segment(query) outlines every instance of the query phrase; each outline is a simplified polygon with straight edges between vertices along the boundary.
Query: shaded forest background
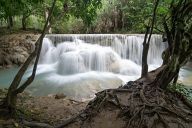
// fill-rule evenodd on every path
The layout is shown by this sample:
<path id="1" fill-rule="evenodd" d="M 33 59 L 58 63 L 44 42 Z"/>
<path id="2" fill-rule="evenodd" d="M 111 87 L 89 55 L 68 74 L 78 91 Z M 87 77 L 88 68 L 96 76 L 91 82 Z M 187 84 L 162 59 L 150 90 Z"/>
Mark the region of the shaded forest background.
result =
<path id="1" fill-rule="evenodd" d="M 52 26 L 49 32 L 52 33 L 145 33 L 145 25 L 149 24 L 150 18 L 152 17 L 153 5 L 153 1 L 151 0 L 101 0 L 101 3 L 94 3 L 90 4 L 88 8 L 84 9 L 79 4 L 82 2 L 72 2 L 68 0 L 59 0 L 56 4 L 53 14 Z M 51 0 L 19 0 L 15 1 L 7 0 L 0 0 L 0 23 L 1 31 L 5 29 L 16 30 L 20 29 L 27 30 L 42 30 L 47 17 L 48 17 L 48 11 L 50 7 Z M 167 13 L 170 1 L 166 0 L 161 2 L 157 10 L 158 16 L 155 25 L 154 33 L 160 33 L 163 27 L 158 25 L 162 20 L 161 15 Z"/>

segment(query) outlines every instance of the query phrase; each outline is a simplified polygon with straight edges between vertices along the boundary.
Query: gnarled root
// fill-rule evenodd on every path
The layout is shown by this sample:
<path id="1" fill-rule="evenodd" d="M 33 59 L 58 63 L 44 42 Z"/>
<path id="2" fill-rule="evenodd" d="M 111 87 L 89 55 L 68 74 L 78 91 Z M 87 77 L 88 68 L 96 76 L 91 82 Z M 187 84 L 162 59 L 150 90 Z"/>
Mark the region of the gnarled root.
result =
<path id="1" fill-rule="evenodd" d="M 120 118 L 126 122 L 124 127 L 131 128 L 143 128 L 141 127 L 150 128 L 187 128 L 192 127 L 192 112 L 189 104 L 186 104 L 186 101 L 183 101 L 183 98 L 180 98 L 181 96 L 174 95 L 170 92 L 165 91 L 156 86 L 147 84 L 143 84 L 137 81 L 133 82 L 131 86 L 118 88 L 119 89 L 110 89 L 97 93 L 96 98 L 88 104 L 86 108 L 83 113 L 85 118 L 78 118 L 80 122 L 84 122 L 80 124 L 87 124 L 99 114 L 103 110 L 109 108 L 115 108 L 119 110 L 119 113 L 116 118 Z"/>

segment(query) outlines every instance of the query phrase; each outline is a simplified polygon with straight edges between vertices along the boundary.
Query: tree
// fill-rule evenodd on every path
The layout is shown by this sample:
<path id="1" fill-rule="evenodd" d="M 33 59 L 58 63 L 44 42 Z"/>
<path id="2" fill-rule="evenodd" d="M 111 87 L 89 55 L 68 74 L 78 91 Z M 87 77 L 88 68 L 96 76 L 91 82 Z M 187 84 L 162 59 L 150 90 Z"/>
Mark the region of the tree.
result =
<path id="1" fill-rule="evenodd" d="M 18 11 L 14 9 L 16 8 L 12 9 L 12 6 L 13 8 L 16 4 L 15 1 L 11 2 L 10 0 L 4 0 L 0 1 L 1 14 L 0 18 L 3 18 L 7 20 L 7 26 L 8 28 L 12 28 L 13 26 L 13 17 L 17 12 Z"/>
<path id="2" fill-rule="evenodd" d="M 110 1 L 104 0 L 102 1 L 103 5 L 102 9 L 99 10 L 98 18 L 96 19 L 94 27 L 98 30 L 96 31 L 105 32 L 109 31 L 112 32 L 121 32 L 128 33 L 126 32 L 137 33 L 144 33 L 145 31 L 145 27 L 143 23 L 144 21 L 150 17 L 151 17 L 151 13 L 153 9 L 153 4 L 151 1 L 153 0 L 116 0 Z"/>
<path id="3" fill-rule="evenodd" d="M 185 65 L 186 63 L 190 58 L 192 54 L 192 49 L 191 51 L 192 46 L 191 41 L 192 43 L 192 25 L 191 21 L 192 21 L 191 13 L 192 5 L 192 1 L 188 0 L 180 0 L 177 2 L 172 1 L 170 14 L 166 17 L 164 17 L 163 22 L 164 30 L 167 37 L 168 45 L 168 49 L 164 52 L 163 59 L 164 63 L 163 64 L 164 68 L 163 69 L 158 75 L 158 76 L 155 81 L 155 85 L 156 84 L 162 88 L 165 89 L 168 85 L 174 78 L 178 76 L 179 71 L 181 67 Z"/>
<path id="4" fill-rule="evenodd" d="M 29 16 L 35 13 L 38 13 L 36 12 L 37 8 L 36 7 L 44 1 L 42 0 L 13 0 L 15 1 L 9 0 L 3 0 L 1 1 L 0 2 L 0 19 L 6 19 L 8 24 L 8 28 L 12 28 L 13 26 L 13 18 L 17 16 L 20 17 L 21 15 L 22 19 L 22 29 L 26 30 L 26 21 Z"/>
<path id="5" fill-rule="evenodd" d="M 27 25 L 26 21 L 28 17 L 31 17 L 29 16 L 39 13 L 37 12 L 38 10 L 38 6 L 42 4 L 44 1 L 42 0 L 21 0 L 23 1 L 18 1 L 19 7 L 20 5 L 19 10 L 19 17 L 21 14 L 22 18 L 22 21 L 21 19 L 22 23 L 22 29 L 25 30 L 26 30 Z"/>

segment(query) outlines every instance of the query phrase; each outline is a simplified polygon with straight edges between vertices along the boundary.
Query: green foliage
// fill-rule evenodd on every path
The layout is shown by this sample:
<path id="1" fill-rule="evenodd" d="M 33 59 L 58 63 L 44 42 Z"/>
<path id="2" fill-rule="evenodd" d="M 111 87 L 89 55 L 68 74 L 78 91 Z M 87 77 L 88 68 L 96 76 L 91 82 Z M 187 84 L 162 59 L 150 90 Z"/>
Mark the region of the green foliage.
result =
<path id="1" fill-rule="evenodd" d="M 91 0 L 57 0 L 55 9 L 53 13 L 52 27 L 53 32 L 60 33 L 83 33 L 87 32 L 92 33 L 145 33 L 145 26 L 149 24 L 151 20 L 154 4 L 154 0 Z M 14 21 L 15 27 L 21 27 L 22 17 L 26 18 L 25 20 L 28 28 L 32 28 L 41 29 L 42 25 L 45 21 L 45 12 L 50 8 L 52 0 L 0 0 L 0 23 L 5 26 L 7 22 L 9 17 L 13 17 Z M 171 0 L 161 0 L 157 9 L 157 19 L 155 25 L 154 33 L 160 33 L 163 29 L 162 22 L 164 17 L 168 18 L 170 15 L 169 9 L 171 4 L 176 5 L 180 0 L 175 0 L 174 4 Z M 80 25 L 77 24 L 80 23 Z"/>
<path id="2" fill-rule="evenodd" d="M 124 0 L 112 0 L 114 1 L 103 0 L 102 3 L 103 4 L 102 8 L 98 14 L 98 17 L 95 23 L 94 22 L 95 31 L 98 32 L 122 32 L 122 31 L 126 32 L 143 33 L 145 32 L 145 28 L 144 24 L 145 20 L 147 20 L 151 17 L 152 13 L 153 5 L 152 1 L 148 0 L 128 0 L 130 1 Z"/>
<path id="3" fill-rule="evenodd" d="M 55 20 L 51 22 L 53 22 L 53 28 L 55 31 L 53 32 L 59 33 L 57 32 L 66 33 L 78 33 L 78 31 L 85 32 L 85 28 L 89 27 L 95 19 L 97 15 L 97 8 L 98 10 L 101 6 L 101 0 L 60 0 L 56 3 L 56 7 L 53 14 L 53 18 L 51 19 Z M 78 27 L 77 29 L 74 27 Z M 69 28 L 70 27 L 72 28 Z M 79 30 L 80 29 L 82 30 Z M 77 32 L 74 32 L 75 31 Z"/>
<path id="4" fill-rule="evenodd" d="M 35 17 L 35 20 L 40 20 L 39 26 L 41 26 L 42 22 L 45 22 L 45 12 L 50 8 L 52 1 L 53 0 L 13 0 L 15 1 L 9 0 L 1 0 L 0 3 L 0 21 L 6 23 L 9 18 L 12 17 L 15 23 L 15 16 L 16 18 L 16 23 L 18 27 L 18 21 L 17 19 L 22 18 L 30 26 L 34 19 L 30 19 Z M 93 23 L 91 22 L 96 18 L 97 10 L 97 9 L 101 7 L 101 0 L 57 0 L 55 9 L 54 9 L 52 21 L 51 22 L 56 29 L 56 31 L 59 27 L 60 26 L 56 27 L 61 20 L 63 25 L 69 18 L 70 17 L 75 17 L 78 19 L 82 19 L 83 22 L 85 26 L 89 26 Z M 43 21 L 40 19 L 44 19 Z"/>
<path id="5" fill-rule="evenodd" d="M 9 17 L 7 16 L 14 16 L 21 15 L 23 13 L 31 13 L 35 7 L 35 5 L 39 4 L 40 3 L 44 1 L 42 0 L 1 0 L 0 3 L 0 18 L 5 18 L 5 19 Z"/>
<path id="6" fill-rule="evenodd" d="M 70 11 L 71 15 L 73 15 L 78 18 L 80 18 L 84 21 L 85 25 L 90 26 L 90 25 L 95 18 L 96 16 L 97 7 L 98 8 L 102 7 L 101 6 L 101 1 L 99 0 L 72 0 L 70 1 L 70 5 L 72 8 Z"/>
<path id="7" fill-rule="evenodd" d="M 67 19 L 69 20 L 61 20 L 55 23 L 52 27 L 54 29 L 54 33 L 64 33 L 69 34 L 73 33 L 77 33 L 81 34 L 79 33 L 84 33 L 86 32 L 84 24 L 82 20 L 83 19 L 77 19 L 76 17 L 72 16 L 71 16 Z"/>
<path id="8" fill-rule="evenodd" d="M 192 89 L 188 88 L 184 85 L 182 83 L 178 83 L 176 84 L 171 84 L 168 86 L 168 90 L 170 90 L 172 92 L 176 92 L 180 93 L 185 96 L 188 100 L 192 102 Z"/>

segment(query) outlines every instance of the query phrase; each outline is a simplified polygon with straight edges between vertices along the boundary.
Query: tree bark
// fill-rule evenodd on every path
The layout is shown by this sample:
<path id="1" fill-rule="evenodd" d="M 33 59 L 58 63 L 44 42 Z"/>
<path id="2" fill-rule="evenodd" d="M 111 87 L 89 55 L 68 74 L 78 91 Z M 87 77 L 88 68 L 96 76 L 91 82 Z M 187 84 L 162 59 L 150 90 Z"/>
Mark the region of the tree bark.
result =
<path id="1" fill-rule="evenodd" d="M 13 26 L 13 17 L 12 16 L 8 16 L 8 29 L 11 29 Z"/>
<path id="2" fill-rule="evenodd" d="M 26 30 L 26 21 L 27 17 L 23 15 L 22 18 L 22 29 L 25 30 Z"/>
<path id="3" fill-rule="evenodd" d="M 149 47 L 149 44 L 147 42 L 148 34 L 150 29 L 151 28 L 147 26 L 146 29 L 145 37 L 144 38 L 143 46 L 142 61 L 142 66 L 141 77 L 143 77 L 147 75 L 148 71 L 148 66 L 147 59 Z"/>
<path id="4" fill-rule="evenodd" d="M 47 8 L 45 11 L 45 20 L 47 20 L 49 16 L 49 12 Z M 50 26 L 48 29 L 48 33 L 51 34 L 52 32 L 52 28 Z M 48 27 L 50 24 L 50 20 L 48 23 Z"/>

